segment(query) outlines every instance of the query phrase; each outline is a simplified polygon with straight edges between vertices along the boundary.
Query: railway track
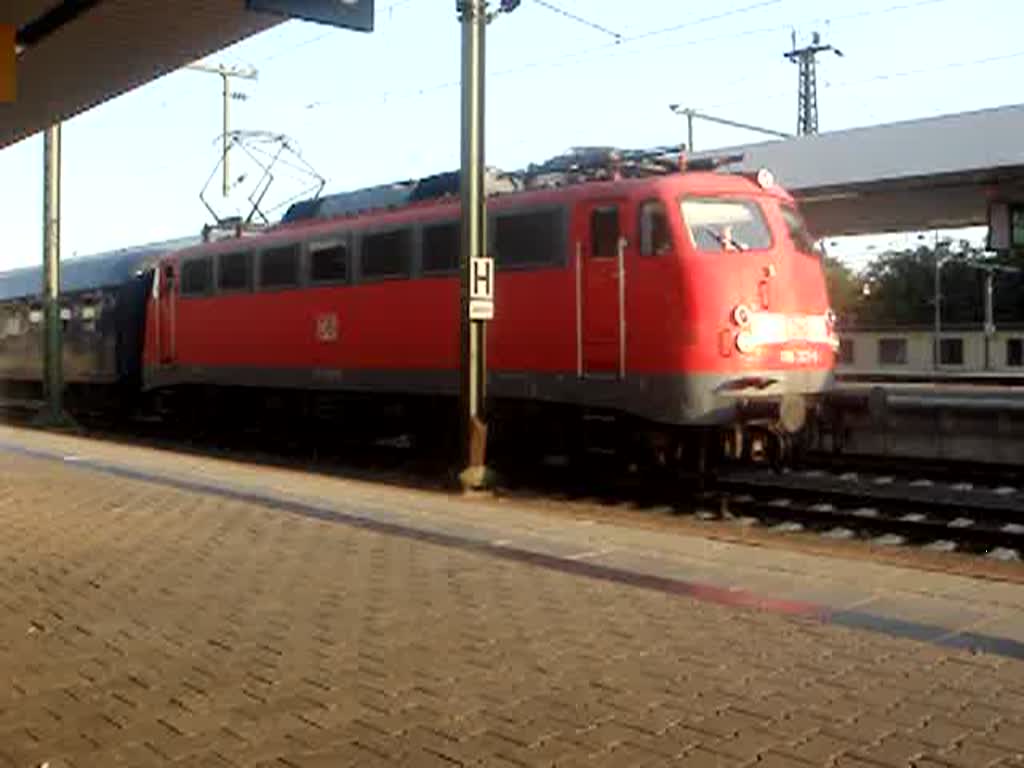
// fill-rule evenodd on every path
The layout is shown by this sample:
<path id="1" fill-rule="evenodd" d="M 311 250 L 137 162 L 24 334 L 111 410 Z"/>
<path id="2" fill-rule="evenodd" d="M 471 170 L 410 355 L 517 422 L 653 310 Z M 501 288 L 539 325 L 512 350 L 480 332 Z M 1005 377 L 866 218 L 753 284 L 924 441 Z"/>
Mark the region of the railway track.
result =
<path id="1" fill-rule="evenodd" d="M 717 505 L 720 516 L 744 518 L 784 530 L 809 530 L 837 539 L 861 538 L 886 546 L 913 545 L 937 551 L 966 552 L 1004 560 L 1019 560 L 1024 554 L 1024 492 L 1014 485 L 982 486 L 963 480 L 940 482 L 922 478 L 910 480 L 889 475 L 809 470 L 776 476 L 766 472 L 735 472 L 720 477 L 707 500 Z"/>
<path id="2" fill-rule="evenodd" d="M 919 547 L 938 552 L 956 552 L 1007 561 L 1024 559 L 1024 483 L 1010 484 L 1021 479 L 1015 468 L 966 465 L 960 474 L 955 462 L 933 465 L 822 455 L 811 455 L 807 468 L 776 474 L 770 470 L 726 468 L 700 489 L 683 480 L 621 470 L 612 460 L 600 460 L 574 471 L 564 464 L 498 466 L 501 479 L 494 493 L 550 501 L 562 500 L 612 507 L 618 505 L 665 510 L 747 526 L 755 525 L 783 533 L 807 533 L 839 540 L 860 540 L 877 546 Z M 86 434 L 98 438 L 280 466 L 286 466 L 432 490 L 446 490 L 450 482 L 441 463 L 401 440 L 358 446 L 333 445 L 325 451 L 294 443 L 288 445 L 263 434 L 186 436 L 157 424 L 116 425 L 95 417 L 81 420 Z M 31 411 L 0 406 L 10 422 L 28 425 Z"/>

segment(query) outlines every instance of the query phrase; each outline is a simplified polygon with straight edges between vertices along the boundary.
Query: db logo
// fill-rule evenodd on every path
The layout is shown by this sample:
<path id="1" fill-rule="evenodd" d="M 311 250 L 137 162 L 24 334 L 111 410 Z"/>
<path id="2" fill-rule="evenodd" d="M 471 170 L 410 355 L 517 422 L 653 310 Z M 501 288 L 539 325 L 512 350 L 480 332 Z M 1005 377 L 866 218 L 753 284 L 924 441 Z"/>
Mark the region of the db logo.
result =
<path id="1" fill-rule="evenodd" d="M 338 320 L 337 315 L 333 313 L 318 315 L 316 325 L 316 337 L 319 342 L 330 342 L 337 341 L 338 337 Z"/>

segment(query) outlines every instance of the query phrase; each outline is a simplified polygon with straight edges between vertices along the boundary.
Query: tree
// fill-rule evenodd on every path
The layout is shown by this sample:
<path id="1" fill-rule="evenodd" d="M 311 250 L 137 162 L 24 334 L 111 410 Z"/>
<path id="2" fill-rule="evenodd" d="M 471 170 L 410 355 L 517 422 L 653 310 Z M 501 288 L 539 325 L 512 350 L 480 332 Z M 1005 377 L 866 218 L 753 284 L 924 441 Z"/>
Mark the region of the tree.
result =
<path id="1" fill-rule="evenodd" d="M 861 300 L 861 282 L 855 272 L 836 258 L 825 255 L 823 261 L 826 283 L 832 307 L 837 314 L 841 321 L 849 323 L 856 322 L 858 311 L 858 306 Z"/>
<path id="2" fill-rule="evenodd" d="M 867 266 L 863 278 L 871 291 L 859 301 L 856 322 L 861 325 L 930 325 L 934 320 L 935 274 L 937 257 L 946 259 L 941 270 L 942 324 L 981 324 L 984 320 L 984 271 L 978 267 L 1007 261 L 989 256 L 963 242 L 955 244 L 945 240 L 934 248 L 922 245 L 914 249 L 883 253 Z M 995 301 L 996 322 L 1018 322 L 1024 320 L 1024 276 L 1017 274 L 1001 274 L 996 278 Z"/>

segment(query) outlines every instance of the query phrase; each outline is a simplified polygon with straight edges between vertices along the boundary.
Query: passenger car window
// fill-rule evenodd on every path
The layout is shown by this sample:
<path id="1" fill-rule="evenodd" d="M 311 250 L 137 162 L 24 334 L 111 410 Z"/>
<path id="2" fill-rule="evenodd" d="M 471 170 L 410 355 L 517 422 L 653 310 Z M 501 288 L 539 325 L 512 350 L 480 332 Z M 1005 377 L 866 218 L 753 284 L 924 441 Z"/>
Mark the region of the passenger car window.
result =
<path id="1" fill-rule="evenodd" d="M 219 291 L 245 291 L 251 287 L 251 254 L 247 252 L 222 253 L 218 258 L 218 273 L 217 278 Z"/>
<path id="2" fill-rule="evenodd" d="M 642 256 L 656 256 L 671 252 L 672 246 L 665 206 L 661 201 L 653 200 L 642 204 L 640 211 L 640 252 Z"/>
<path id="3" fill-rule="evenodd" d="M 212 262 L 209 256 L 186 260 L 182 263 L 181 272 L 181 294 L 185 296 L 193 296 L 204 295 L 210 292 L 212 285 Z"/>
<path id="4" fill-rule="evenodd" d="M 260 271 L 259 278 L 261 287 L 270 288 L 292 287 L 299 285 L 300 261 L 300 247 L 297 243 L 269 249 L 260 253 Z"/>
<path id="5" fill-rule="evenodd" d="M 810 255 L 818 255 L 814 245 L 814 240 L 807 228 L 804 219 L 796 209 L 787 205 L 780 206 L 782 216 L 787 228 L 790 239 L 797 251 Z"/>
<path id="6" fill-rule="evenodd" d="M 309 246 L 310 266 L 310 280 L 315 283 L 336 282 L 344 282 L 348 281 L 350 252 L 348 242 L 342 242 L 316 244 Z"/>
<path id="7" fill-rule="evenodd" d="M 692 241 L 697 249 L 704 252 L 713 252 L 765 250 L 771 247 L 772 239 L 760 205 L 751 200 L 710 197 L 706 198 L 688 197 L 681 201 L 681 211 Z"/>

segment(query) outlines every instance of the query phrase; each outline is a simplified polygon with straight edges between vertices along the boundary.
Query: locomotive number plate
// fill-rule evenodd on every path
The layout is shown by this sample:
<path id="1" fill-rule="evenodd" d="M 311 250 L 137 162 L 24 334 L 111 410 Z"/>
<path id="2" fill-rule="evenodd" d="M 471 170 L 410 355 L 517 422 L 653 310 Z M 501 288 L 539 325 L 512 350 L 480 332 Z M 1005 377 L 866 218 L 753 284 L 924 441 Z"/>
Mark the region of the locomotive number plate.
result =
<path id="1" fill-rule="evenodd" d="M 781 363 L 793 365 L 816 365 L 820 363 L 820 354 L 818 350 L 814 348 L 799 348 L 795 349 L 785 349 L 780 352 Z"/>
<path id="2" fill-rule="evenodd" d="M 322 314 L 317 316 L 316 329 L 316 337 L 319 342 L 332 342 L 338 340 L 338 319 L 336 314 L 332 313 Z"/>

